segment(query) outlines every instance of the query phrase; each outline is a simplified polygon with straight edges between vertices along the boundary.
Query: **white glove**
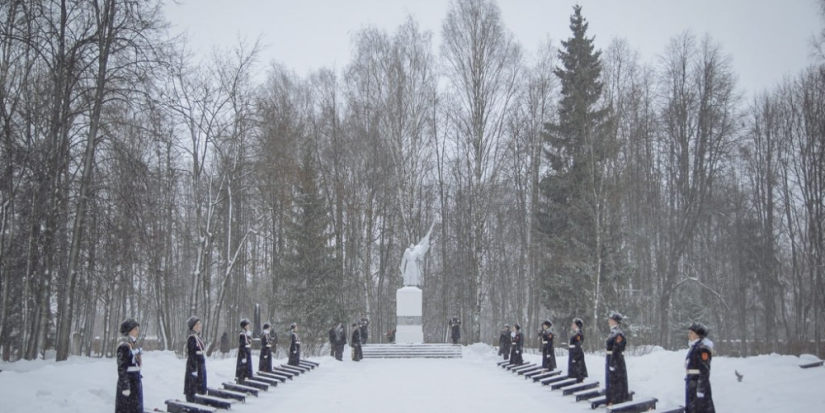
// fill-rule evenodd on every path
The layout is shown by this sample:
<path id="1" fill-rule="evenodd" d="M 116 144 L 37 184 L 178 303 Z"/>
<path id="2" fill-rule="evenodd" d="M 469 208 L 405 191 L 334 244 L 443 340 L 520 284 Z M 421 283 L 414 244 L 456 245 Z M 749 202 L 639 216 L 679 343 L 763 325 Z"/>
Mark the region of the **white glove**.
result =
<path id="1" fill-rule="evenodd" d="M 516 354 L 520 354 L 520 350 L 519 352 L 517 349 Z"/>
<path id="2" fill-rule="evenodd" d="M 576 363 L 576 361 L 574 360 L 570 361 L 573 363 Z"/>
<path id="3" fill-rule="evenodd" d="M 545 357 L 549 359 L 551 358 L 551 355 L 549 354 Z"/>
<path id="4" fill-rule="evenodd" d="M 704 398 L 705 396 L 705 394 L 701 392 L 697 392 L 697 397 L 700 398 Z"/>
<path id="5" fill-rule="evenodd" d="M 243 359 L 241 360 L 242 364 L 246 364 L 247 360 L 246 362 L 246 359 Z"/>
<path id="6" fill-rule="evenodd" d="M 294 351 L 291 353 L 296 354 L 297 354 L 297 351 Z"/>
<path id="7" fill-rule="evenodd" d="M 193 377 L 197 377 L 197 372 L 192 372 L 191 374 Z"/>
<path id="8" fill-rule="evenodd" d="M 128 397 L 129 397 L 131 393 L 130 390 L 124 390 L 123 392 L 122 390 L 122 395 Z"/>
<path id="9" fill-rule="evenodd" d="M 269 357 L 267 356 L 262 357 L 265 359 L 266 359 Z"/>
<path id="10" fill-rule="evenodd" d="M 615 371 L 615 367 L 609 367 L 609 369 L 611 372 Z"/>

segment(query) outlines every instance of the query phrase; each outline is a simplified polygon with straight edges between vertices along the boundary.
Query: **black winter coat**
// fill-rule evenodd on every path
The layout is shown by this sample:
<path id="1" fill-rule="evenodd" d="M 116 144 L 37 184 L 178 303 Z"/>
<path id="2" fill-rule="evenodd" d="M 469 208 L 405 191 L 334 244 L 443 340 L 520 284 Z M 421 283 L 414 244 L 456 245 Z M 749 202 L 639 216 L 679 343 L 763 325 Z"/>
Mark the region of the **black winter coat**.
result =
<path id="1" fill-rule="evenodd" d="M 503 355 L 504 360 L 508 360 L 510 356 L 511 339 L 510 335 L 510 331 L 505 329 L 501 331 L 499 339 L 499 355 Z"/>
<path id="2" fill-rule="evenodd" d="M 606 348 L 607 352 L 606 359 L 606 395 L 608 404 L 616 404 L 628 401 L 628 379 L 625 361 L 623 356 L 623 352 L 626 346 L 626 339 L 620 328 L 617 326 L 612 328 L 609 336 L 606 342 Z"/>
<path id="3" fill-rule="evenodd" d="M 242 330 L 239 335 L 238 354 L 236 364 L 236 379 L 239 384 L 243 384 L 246 378 L 253 378 L 253 373 L 251 353 L 251 341 L 245 330 Z"/>
<path id="4" fill-rule="evenodd" d="M 568 350 L 568 377 L 577 379 L 577 382 L 581 383 L 588 375 L 584 353 L 582 346 L 584 339 L 582 331 L 578 331 L 571 336 L 569 340 Z"/>
<path id="5" fill-rule="evenodd" d="M 187 358 L 184 385 L 184 393 L 188 402 L 194 402 L 194 394 L 206 394 L 207 382 L 207 375 L 205 365 L 204 343 L 197 334 L 192 334 L 188 337 L 187 344 Z"/>
<path id="6" fill-rule="evenodd" d="M 301 343 L 297 333 L 293 331 L 291 334 L 291 340 L 289 354 L 288 365 L 298 366 L 299 365 L 301 349 Z"/>
<path id="7" fill-rule="evenodd" d="M 689 350 L 686 359 L 686 413 L 715 413 L 715 409 L 712 398 L 711 386 L 709 380 L 712 356 L 712 350 L 705 344 L 703 339 L 699 339 Z"/>
<path id="8" fill-rule="evenodd" d="M 270 335 L 269 333 L 263 333 L 261 337 L 261 348 L 259 358 L 259 364 L 258 371 L 265 372 L 272 372 L 272 347 Z"/>
<path id="9" fill-rule="evenodd" d="M 117 348 L 117 361 L 118 379 L 116 389 L 115 413 L 143 413 L 143 396 L 141 368 L 141 349 L 134 344 L 128 337 L 121 341 Z M 129 396 L 123 395 L 123 391 L 129 391 Z"/>
<path id="10" fill-rule="evenodd" d="M 352 349 L 352 361 L 360 361 L 363 357 L 361 338 L 361 332 L 359 329 L 355 329 L 352 333 L 351 340 L 350 344 Z"/>
<path id="11" fill-rule="evenodd" d="M 556 369 L 557 365 L 554 350 L 554 340 L 555 336 L 551 328 L 550 330 L 543 331 L 540 336 L 542 343 L 541 350 L 542 348 L 542 368 L 546 369 L 551 371 Z"/>

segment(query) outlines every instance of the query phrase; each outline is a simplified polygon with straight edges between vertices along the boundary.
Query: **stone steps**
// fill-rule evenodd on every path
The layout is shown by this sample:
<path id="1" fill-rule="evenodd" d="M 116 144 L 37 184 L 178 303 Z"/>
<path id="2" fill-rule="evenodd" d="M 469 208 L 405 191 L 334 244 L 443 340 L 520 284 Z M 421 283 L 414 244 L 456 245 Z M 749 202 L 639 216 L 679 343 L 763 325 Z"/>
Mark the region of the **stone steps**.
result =
<path id="1" fill-rule="evenodd" d="M 362 347 L 364 358 L 389 358 L 393 359 L 402 358 L 462 358 L 462 347 L 458 345 L 446 344 L 368 344 Z"/>

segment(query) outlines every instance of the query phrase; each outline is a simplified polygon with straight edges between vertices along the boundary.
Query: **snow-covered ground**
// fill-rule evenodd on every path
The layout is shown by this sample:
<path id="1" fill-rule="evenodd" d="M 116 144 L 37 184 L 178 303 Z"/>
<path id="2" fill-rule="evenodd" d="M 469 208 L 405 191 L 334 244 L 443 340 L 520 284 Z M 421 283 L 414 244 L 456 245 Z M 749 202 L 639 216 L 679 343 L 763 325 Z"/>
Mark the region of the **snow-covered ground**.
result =
<path id="1" fill-rule="evenodd" d="M 233 406 L 234 412 L 301 411 L 311 412 L 336 411 L 356 411 L 362 413 L 413 412 L 493 412 L 504 411 L 583 412 L 591 411 L 588 406 L 496 367 L 496 352 L 487 345 L 477 344 L 464 348 L 464 359 L 433 360 L 429 359 L 336 361 L 328 357 L 313 359 L 323 364 L 311 373 L 282 384 L 257 398 L 250 397 L 246 404 Z M 116 372 L 114 360 L 75 357 L 63 363 L 42 360 L 0 364 L 0 413 L 63 412 L 113 412 Z M 811 358 L 772 355 L 738 359 L 718 357 L 714 360 L 711 380 L 717 411 L 758 413 L 797 412 L 825 412 L 825 367 L 801 369 L 797 366 Z M 638 397 L 652 396 L 658 398 L 660 408 L 683 404 L 684 353 L 659 350 L 643 356 L 627 358 L 630 386 Z M 143 376 L 146 409 L 165 408 L 164 399 L 182 398 L 184 362 L 170 352 L 149 352 L 144 354 Z M 234 358 L 207 360 L 210 388 L 234 377 Z M 603 356 L 587 355 L 590 380 L 603 381 Z M 736 380 L 734 369 L 745 376 L 741 383 Z M 526 355 L 527 361 L 539 361 L 539 356 Z M 559 366 L 566 366 L 566 357 L 558 357 Z"/>

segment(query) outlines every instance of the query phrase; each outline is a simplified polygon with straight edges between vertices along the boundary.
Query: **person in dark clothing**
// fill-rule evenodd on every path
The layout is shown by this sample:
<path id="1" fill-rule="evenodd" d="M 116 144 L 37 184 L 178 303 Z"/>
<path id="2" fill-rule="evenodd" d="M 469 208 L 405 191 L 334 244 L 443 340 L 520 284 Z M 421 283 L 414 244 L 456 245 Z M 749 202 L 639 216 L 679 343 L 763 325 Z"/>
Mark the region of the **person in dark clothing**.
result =
<path id="1" fill-rule="evenodd" d="M 499 341 L 499 350 L 498 354 L 502 356 L 504 360 L 509 360 L 510 356 L 511 338 L 510 326 L 505 324 L 503 329 L 500 334 Z"/>
<path id="2" fill-rule="evenodd" d="M 335 338 L 334 357 L 339 361 L 343 361 L 343 354 L 344 348 L 347 343 L 346 332 L 344 327 L 342 323 L 339 323 L 335 328 L 334 332 L 335 334 Z"/>
<path id="3" fill-rule="evenodd" d="M 139 323 L 132 319 L 127 319 L 121 323 L 120 332 L 123 336 L 116 350 L 118 377 L 116 389 L 115 413 L 143 413 L 143 395 L 141 369 L 142 364 L 141 355 L 141 350 L 136 344 L 139 333 Z"/>
<path id="4" fill-rule="evenodd" d="M 584 354 L 582 347 L 584 337 L 582 332 L 583 322 L 580 318 L 575 318 L 571 326 L 572 335 L 569 340 L 568 364 L 567 373 L 568 377 L 577 379 L 577 383 L 581 383 L 588 375 Z"/>
<path id="5" fill-rule="evenodd" d="M 540 336 L 542 344 L 541 351 L 542 349 L 542 368 L 549 371 L 556 370 L 557 366 L 554 350 L 554 339 L 555 337 L 552 328 L 552 322 L 549 320 L 545 320 L 542 324 L 542 329 L 540 333 Z"/>
<path id="6" fill-rule="evenodd" d="M 620 327 L 623 316 L 615 312 L 610 314 L 608 320 L 611 330 L 606 342 L 606 402 L 607 406 L 624 402 L 629 400 L 628 377 L 623 352 L 626 346 L 626 339 Z"/>
<path id="7" fill-rule="evenodd" d="M 361 344 L 365 344 L 367 343 L 368 335 L 368 327 L 370 322 L 366 315 L 363 315 L 360 321 L 361 337 Z"/>
<path id="8" fill-rule="evenodd" d="M 351 351 L 352 361 L 360 361 L 363 357 L 361 338 L 361 331 L 356 323 L 352 323 L 353 331 L 350 343 L 352 349 Z"/>
<path id="9" fill-rule="evenodd" d="M 249 331 L 250 323 L 248 319 L 242 319 L 240 323 L 241 329 L 239 336 L 238 352 L 236 366 L 236 382 L 242 385 L 247 378 L 252 378 L 253 374 L 252 368 L 251 347 L 251 332 Z"/>
<path id="10" fill-rule="evenodd" d="M 712 397 L 711 386 L 709 381 L 712 356 L 712 343 L 706 337 L 709 329 L 701 323 L 695 322 L 688 328 L 689 349 L 686 358 L 686 404 L 685 413 L 716 413 Z"/>
<path id="11" fill-rule="evenodd" d="M 519 365 L 523 364 L 523 336 L 520 330 L 520 326 L 517 322 L 514 326 L 515 330 L 511 334 L 511 348 L 510 363 L 513 364 Z"/>
<path id="12" fill-rule="evenodd" d="M 230 340 L 229 340 L 227 332 L 223 332 L 223 333 L 220 339 L 220 353 L 221 351 L 223 357 L 226 357 L 226 354 L 229 353 L 230 349 Z"/>
<path id="13" fill-rule="evenodd" d="M 301 343 L 298 334 L 298 325 L 295 323 L 290 324 L 291 338 L 289 353 L 288 363 L 289 365 L 298 366 L 299 364 L 301 353 Z"/>
<path id="14" fill-rule="evenodd" d="M 337 337 L 335 329 L 336 329 L 336 326 L 332 326 L 328 332 L 329 338 L 330 352 L 330 356 L 335 356 L 335 352 L 337 347 Z"/>
<path id="15" fill-rule="evenodd" d="M 271 325 L 268 323 L 264 323 L 261 338 L 261 348 L 259 358 L 259 364 L 258 371 L 272 373 L 272 348 L 273 346 L 271 342 L 270 331 Z"/>
<path id="16" fill-rule="evenodd" d="M 459 344 L 461 336 L 460 330 L 461 322 L 459 318 L 456 316 L 449 320 L 449 324 L 451 333 L 452 344 Z"/>
<path id="17" fill-rule="evenodd" d="M 203 342 L 199 335 L 202 329 L 201 321 L 198 317 L 192 316 L 187 320 L 187 324 L 190 334 L 187 340 L 187 358 L 184 385 L 184 392 L 187 402 L 194 402 L 194 394 L 206 394 L 207 384 L 207 375 L 205 365 L 205 347 Z"/>

